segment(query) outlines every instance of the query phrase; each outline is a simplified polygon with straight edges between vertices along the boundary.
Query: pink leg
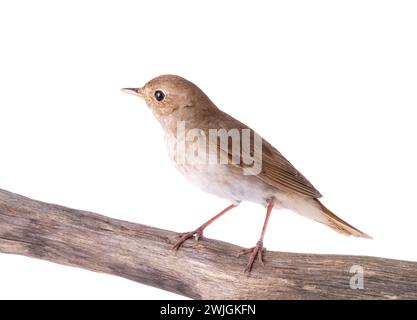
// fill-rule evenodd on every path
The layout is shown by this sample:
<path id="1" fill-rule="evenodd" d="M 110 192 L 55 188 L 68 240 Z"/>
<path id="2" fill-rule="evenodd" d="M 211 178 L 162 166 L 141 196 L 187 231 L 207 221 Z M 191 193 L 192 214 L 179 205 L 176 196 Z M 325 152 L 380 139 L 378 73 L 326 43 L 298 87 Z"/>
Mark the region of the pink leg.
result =
<path id="1" fill-rule="evenodd" d="M 200 227 L 193 231 L 180 234 L 180 238 L 176 243 L 173 248 L 173 249 L 178 250 L 181 246 L 186 240 L 195 236 L 196 240 L 198 240 L 203 236 L 203 232 L 205 228 L 216 220 L 227 212 L 234 208 L 238 206 L 238 204 L 232 204 L 226 208 L 206 222 L 200 226 Z"/>
<path id="2" fill-rule="evenodd" d="M 263 258 L 263 252 L 264 250 L 263 245 L 263 241 L 266 231 L 271 212 L 273 208 L 274 204 L 272 199 L 268 204 L 267 207 L 267 211 L 262 231 L 260 238 L 257 243 L 256 246 L 249 249 L 246 249 L 237 255 L 239 256 L 250 253 L 250 255 L 248 263 L 244 271 L 246 273 L 250 273 L 252 269 L 256 257 L 258 257 L 259 262 L 263 265 L 264 265 Z"/>

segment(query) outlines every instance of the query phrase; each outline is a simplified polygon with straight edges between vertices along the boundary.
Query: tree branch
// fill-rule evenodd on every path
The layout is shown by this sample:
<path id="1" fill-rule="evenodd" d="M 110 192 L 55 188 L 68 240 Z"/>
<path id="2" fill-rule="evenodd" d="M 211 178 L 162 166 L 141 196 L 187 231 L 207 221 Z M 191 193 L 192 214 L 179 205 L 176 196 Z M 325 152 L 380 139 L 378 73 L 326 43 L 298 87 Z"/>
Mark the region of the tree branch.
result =
<path id="1" fill-rule="evenodd" d="M 115 275 L 193 298 L 214 299 L 350 299 L 369 298 L 396 299 L 417 298 L 417 263 L 373 257 L 266 252 L 264 268 L 257 264 L 249 277 L 243 273 L 247 258 L 235 258 L 241 247 L 215 240 L 187 241 L 178 252 L 171 250 L 177 235 L 173 232 L 133 223 L 117 220 L 93 213 L 40 202 L 0 189 L 0 252 L 23 255 L 62 264 Z M 350 280 L 353 275 L 348 272 L 353 265 L 358 265 L 364 268 L 364 289 L 350 289 Z"/>

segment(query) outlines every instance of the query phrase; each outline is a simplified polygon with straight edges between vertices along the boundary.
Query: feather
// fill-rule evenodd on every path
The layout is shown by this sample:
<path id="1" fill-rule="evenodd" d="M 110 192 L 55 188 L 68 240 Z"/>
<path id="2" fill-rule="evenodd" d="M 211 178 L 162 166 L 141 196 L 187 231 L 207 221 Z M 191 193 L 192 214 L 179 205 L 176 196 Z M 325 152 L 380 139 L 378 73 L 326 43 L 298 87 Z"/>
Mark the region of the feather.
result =
<path id="1" fill-rule="evenodd" d="M 276 149 L 262 137 L 262 151 L 261 158 L 255 159 L 255 161 L 259 161 L 263 165 L 260 173 L 256 174 L 257 178 L 274 188 L 281 191 L 291 191 L 304 196 L 312 198 L 318 198 L 322 197 L 321 193 Z M 216 118 L 220 120 L 217 124 L 217 128 L 220 128 L 228 130 L 236 128 L 241 130 L 244 129 L 249 129 L 252 142 L 255 133 L 252 129 L 225 113 L 219 110 L 222 114 L 222 116 Z M 230 163 L 232 159 L 232 153 L 230 148 L 226 149 L 222 149 L 222 147 L 217 140 L 217 147 L 221 154 L 226 153 Z M 240 163 L 234 165 L 242 168 L 248 168 L 248 166 L 242 158 L 242 151 L 241 149 L 240 159 Z"/>

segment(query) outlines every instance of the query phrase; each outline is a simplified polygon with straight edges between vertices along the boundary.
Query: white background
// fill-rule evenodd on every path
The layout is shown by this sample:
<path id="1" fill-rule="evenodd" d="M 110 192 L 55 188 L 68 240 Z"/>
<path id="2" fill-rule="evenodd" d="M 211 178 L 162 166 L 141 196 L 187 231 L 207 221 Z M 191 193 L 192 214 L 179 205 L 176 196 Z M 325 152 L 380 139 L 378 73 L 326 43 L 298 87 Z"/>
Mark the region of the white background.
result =
<path id="1" fill-rule="evenodd" d="M 204 4 L 196 1 L 17 1 L 0 2 L 0 187 L 41 200 L 93 211 L 113 217 L 177 231 L 190 231 L 229 204 L 225 201 L 194 189 L 173 169 L 166 154 L 160 127 L 142 101 L 119 91 L 121 87 L 140 86 L 153 77 L 165 73 L 174 73 L 190 79 L 202 88 L 218 106 L 255 129 L 279 149 L 324 195 L 323 202 L 344 219 L 373 236 L 373 241 L 344 237 L 325 227 L 287 211 L 274 211 L 265 240 L 266 249 L 285 251 L 371 255 L 417 261 L 416 169 L 417 45 L 417 7 L 414 1 L 208 1 Z M 0 298 L 182 298 L 176 295 L 122 279 L 18 256 L 0 254 Z M 207 229 L 206 236 L 249 247 L 257 242 L 264 217 L 264 208 L 254 204 L 243 204 Z"/>

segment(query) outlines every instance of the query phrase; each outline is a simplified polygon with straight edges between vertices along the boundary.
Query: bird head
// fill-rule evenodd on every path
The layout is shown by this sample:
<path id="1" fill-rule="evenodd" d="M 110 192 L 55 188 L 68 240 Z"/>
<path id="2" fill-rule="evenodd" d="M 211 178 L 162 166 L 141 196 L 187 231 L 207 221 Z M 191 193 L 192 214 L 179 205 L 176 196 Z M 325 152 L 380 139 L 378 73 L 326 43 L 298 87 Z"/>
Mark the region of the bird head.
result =
<path id="1" fill-rule="evenodd" d="M 204 92 L 191 82 L 181 77 L 174 75 L 163 75 L 155 78 L 146 83 L 143 87 L 135 88 L 123 88 L 122 91 L 143 98 L 148 106 L 152 111 L 155 116 L 163 126 L 169 121 L 171 126 L 173 121 L 182 121 L 204 117 L 208 113 L 212 113 L 219 109 L 217 108 L 204 93 Z"/>

